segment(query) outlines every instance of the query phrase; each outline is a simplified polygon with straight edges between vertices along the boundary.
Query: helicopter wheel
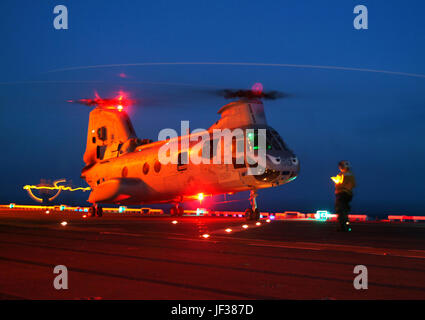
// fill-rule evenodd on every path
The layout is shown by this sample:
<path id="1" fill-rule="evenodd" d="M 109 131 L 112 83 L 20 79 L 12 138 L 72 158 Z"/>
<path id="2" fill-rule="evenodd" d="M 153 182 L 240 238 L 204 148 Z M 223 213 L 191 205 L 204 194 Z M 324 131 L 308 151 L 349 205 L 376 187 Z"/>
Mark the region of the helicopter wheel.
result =
<path id="1" fill-rule="evenodd" d="M 96 211 L 96 215 L 99 217 L 102 217 L 103 215 L 103 210 L 101 206 L 98 206 Z"/>
<path id="2" fill-rule="evenodd" d="M 174 205 L 170 210 L 170 216 L 173 217 L 177 215 L 177 209 Z"/>
<path id="3" fill-rule="evenodd" d="M 177 212 L 178 216 L 183 216 L 184 212 L 184 210 L 183 206 L 178 206 L 177 208 Z"/>
<path id="4" fill-rule="evenodd" d="M 247 221 L 249 221 L 253 219 L 253 213 L 254 213 L 252 209 L 251 208 L 247 208 L 249 209 L 246 209 L 245 213 L 245 217 Z"/>
<path id="5" fill-rule="evenodd" d="M 96 210 L 97 212 L 95 205 L 92 205 L 89 209 L 89 215 L 87 216 L 91 217 L 95 217 L 96 215 Z"/>

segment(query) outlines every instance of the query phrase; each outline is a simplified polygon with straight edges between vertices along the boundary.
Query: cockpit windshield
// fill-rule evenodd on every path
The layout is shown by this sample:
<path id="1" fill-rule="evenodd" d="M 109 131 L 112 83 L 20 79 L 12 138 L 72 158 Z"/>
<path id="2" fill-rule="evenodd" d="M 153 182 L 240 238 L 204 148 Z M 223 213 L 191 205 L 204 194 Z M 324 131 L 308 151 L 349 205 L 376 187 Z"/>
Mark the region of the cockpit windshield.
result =
<path id="1" fill-rule="evenodd" d="M 266 149 L 269 150 L 288 150 L 284 142 L 278 133 L 273 129 L 269 127 L 269 128 L 266 129 Z M 258 136 L 262 134 L 263 133 L 259 133 L 259 130 L 256 130 L 252 133 L 247 135 L 253 146 L 254 151 L 259 149 L 258 140 L 259 142 Z"/>
<path id="2" fill-rule="evenodd" d="M 274 140 L 280 145 L 283 150 L 289 150 L 281 137 L 273 128 L 267 128 L 268 132 L 270 132 L 273 137 L 273 141 Z"/>

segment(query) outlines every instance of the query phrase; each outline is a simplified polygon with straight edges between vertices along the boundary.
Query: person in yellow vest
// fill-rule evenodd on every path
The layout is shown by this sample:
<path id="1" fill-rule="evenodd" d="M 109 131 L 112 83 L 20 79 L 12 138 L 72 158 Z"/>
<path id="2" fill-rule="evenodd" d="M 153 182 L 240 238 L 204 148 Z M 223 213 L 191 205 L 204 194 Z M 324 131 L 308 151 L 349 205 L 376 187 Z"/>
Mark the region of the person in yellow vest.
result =
<path id="1" fill-rule="evenodd" d="M 340 161 L 338 165 L 340 172 L 337 176 L 331 178 L 335 184 L 335 212 L 338 216 L 338 221 L 340 226 L 338 230 L 344 232 L 351 231 L 349 224 L 348 214 L 350 211 L 350 203 L 352 199 L 353 195 L 353 189 L 356 185 L 355 177 L 351 169 L 351 165 L 348 161 L 344 160 Z"/>

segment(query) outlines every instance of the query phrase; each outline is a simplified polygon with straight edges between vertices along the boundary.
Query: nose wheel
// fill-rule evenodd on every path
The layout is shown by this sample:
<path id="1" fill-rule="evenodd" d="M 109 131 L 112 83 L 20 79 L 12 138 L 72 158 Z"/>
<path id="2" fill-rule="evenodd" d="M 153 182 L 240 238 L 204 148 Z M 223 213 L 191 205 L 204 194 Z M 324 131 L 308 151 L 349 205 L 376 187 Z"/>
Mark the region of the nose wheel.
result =
<path id="1" fill-rule="evenodd" d="M 177 203 L 170 209 L 170 214 L 172 217 L 179 216 L 183 216 L 184 212 L 184 210 L 183 206 Z"/>
<path id="2" fill-rule="evenodd" d="M 258 195 L 256 191 L 255 190 L 251 190 L 249 199 L 251 206 L 251 208 L 246 209 L 245 213 L 245 217 L 248 221 L 252 220 L 256 221 L 260 219 L 260 211 L 257 206 L 256 199 L 256 198 Z"/>

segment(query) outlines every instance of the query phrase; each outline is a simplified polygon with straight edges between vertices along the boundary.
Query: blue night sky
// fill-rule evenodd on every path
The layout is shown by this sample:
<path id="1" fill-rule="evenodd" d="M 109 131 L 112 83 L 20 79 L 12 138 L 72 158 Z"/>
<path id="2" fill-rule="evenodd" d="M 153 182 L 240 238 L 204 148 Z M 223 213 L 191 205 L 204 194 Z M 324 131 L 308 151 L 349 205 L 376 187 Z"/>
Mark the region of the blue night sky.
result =
<path id="1" fill-rule="evenodd" d="M 353 213 L 392 213 L 425 214 L 424 164 L 425 76 L 418 77 L 380 73 L 309 68 L 219 65 L 177 65 L 88 68 L 51 72 L 55 70 L 85 66 L 158 62 L 204 62 L 273 63 L 349 67 L 393 71 L 425 75 L 425 3 L 421 1 L 211 1 L 43 1 L 1 0 L 0 5 L 0 34 L 2 41 L 0 52 L 0 98 L 1 156 L 0 203 L 32 203 L 22 186 L 26 184 L 36 184 L 42 179 L 68 178 L 77 186 L 87 186 L 80 178 L 90 109 L 84 106 L 69 104 L 65 100 L 93 97 L 95 89 L 102 96 L 111 96 L 122 88 L 146 102 L 130 112 L 138 137 L 156 139 L 160 130 L 169 127 L 179 130 L 181 120 L 190 120 L 192 128 L 207 128 L 218 119 L 217 111 L 226 101 L 216 97 L 199 94 L 202 88 L 250 88 L 254 82 L 261 82 L 267 90 L 280 90 L 291 94 L 290 99 L 265 102 L 267 119 L 300 158 L 301 168 L 299 177 L 293 182 L 282 187 L 260 191 L 258 201 L 260 209 L 273 211 L 296 210 L 307 212 L 333 208 L 333 186 L 329 177 L 337 173 L 337 162 L 342 159 L 351 160 L 358 184 L 353 202 Z M 353 7 L 358 4 L 366 5 L 369 12 L 369 30 L 353 29 Z M 53 26 L 53 7 L 60 4 L 68 6 L 69 30 L 55 30 Z M 58 203 L 77 201 L 84 205 L 88 193 L 72 193 L 60 198 Z M 242 210 L 248 205 L 247 201 L 233 203 L 227 206 Z M 246 192 L 233 199 L 248 198 Z M 124 79 L 119 77 L 120 72 L 128 76 Z M 155 85 L 151 82 L 170 84 Z"/>

